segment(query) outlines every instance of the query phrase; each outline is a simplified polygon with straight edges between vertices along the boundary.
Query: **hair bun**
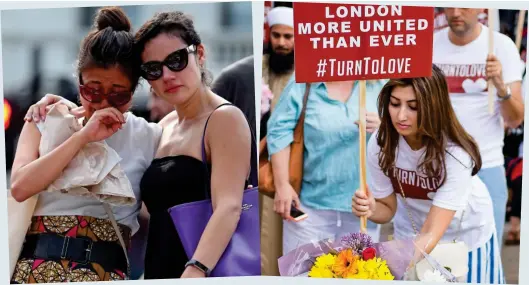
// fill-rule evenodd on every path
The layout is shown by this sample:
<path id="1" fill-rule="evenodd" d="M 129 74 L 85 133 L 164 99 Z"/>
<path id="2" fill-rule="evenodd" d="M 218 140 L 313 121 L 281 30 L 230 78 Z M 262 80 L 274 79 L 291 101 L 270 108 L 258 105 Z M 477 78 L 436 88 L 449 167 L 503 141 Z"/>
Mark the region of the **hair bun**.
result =
<path id="1" fill-rule="evenodd" d="M 110 26 L 114 31 L 122 31 L 131 32 L 131 25 L 130 21 L 127 16 L 121 8 L 117 7 L 106 7 L 100 9 L 97 13 L 94 20 L 95 26 L 98 30 L 102 30 Z"/>

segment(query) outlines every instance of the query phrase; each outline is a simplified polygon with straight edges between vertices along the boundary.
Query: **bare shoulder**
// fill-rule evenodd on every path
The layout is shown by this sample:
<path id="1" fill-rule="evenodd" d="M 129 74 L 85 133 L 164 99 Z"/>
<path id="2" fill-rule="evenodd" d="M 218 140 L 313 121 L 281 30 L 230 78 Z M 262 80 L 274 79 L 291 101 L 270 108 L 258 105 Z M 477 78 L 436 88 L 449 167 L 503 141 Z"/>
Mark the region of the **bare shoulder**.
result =
<path id="1" fill-rule="evenodd" d="M 173 111 L 168 114 L 161 120 L 157 123 L 163 128 L 164 128 L 169 124 L 173 122 L 178 119 L 178 115 L 177 115 L 176 111 Z"/>
<path id="2" fill-rule="evenodd" d="M 245 116 L 241 110 L 237 107 L 233 105 L 225 105 L 215 110 L 211 115 L 208 124 L 208 128 L 207 132 L 209 137 L 211 135 L 216 136 L 249 136 L 250 130 L 248 122 Z"/>
<path id="3" fill-rule="evenodd" d="M 246 118 L 242 111 L 237 107 L 233 105 L 224 105 L 215 110 L 211 115 L 209 124 L 212 124 L 213 122 L 232 123 L 242 123 L 246 124 Z"/>

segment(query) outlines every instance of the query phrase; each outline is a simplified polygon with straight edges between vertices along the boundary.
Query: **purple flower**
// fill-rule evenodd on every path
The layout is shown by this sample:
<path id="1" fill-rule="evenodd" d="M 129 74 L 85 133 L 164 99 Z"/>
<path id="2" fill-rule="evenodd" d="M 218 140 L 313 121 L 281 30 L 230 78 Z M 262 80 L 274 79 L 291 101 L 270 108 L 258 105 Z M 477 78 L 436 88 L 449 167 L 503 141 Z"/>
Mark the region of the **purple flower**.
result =
<path id="1" fill-rule="evenodd" d="M 361 255 L 364 249 L 368 248 L 373 247 L 373 243 L 371 238 L 368 234 L 360 233 L 352 233 L 342 237 L 341 242 L 345 247 L 351 248 L 356 255 Z"/>

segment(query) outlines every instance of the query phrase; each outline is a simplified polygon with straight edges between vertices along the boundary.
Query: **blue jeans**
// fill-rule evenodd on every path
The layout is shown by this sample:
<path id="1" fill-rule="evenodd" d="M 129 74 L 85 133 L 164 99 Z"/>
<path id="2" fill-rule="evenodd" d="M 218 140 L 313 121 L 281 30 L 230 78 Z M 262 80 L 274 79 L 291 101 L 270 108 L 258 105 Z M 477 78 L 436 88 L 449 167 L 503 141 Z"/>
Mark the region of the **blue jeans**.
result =
<path id="1" fill-rule="evenodd" d="M 494 216 L 499 243 L 498 244 L 501 249 L 503 234 L 506 216 L 506 209 L 508 197 L 508 193 L 505 169 L 503 166 L 498 166 L 491 168 L 481 169 L 478 174 L 479 177 L 484 183 L 487 187 L 489 192 L 492 199 Z"/>

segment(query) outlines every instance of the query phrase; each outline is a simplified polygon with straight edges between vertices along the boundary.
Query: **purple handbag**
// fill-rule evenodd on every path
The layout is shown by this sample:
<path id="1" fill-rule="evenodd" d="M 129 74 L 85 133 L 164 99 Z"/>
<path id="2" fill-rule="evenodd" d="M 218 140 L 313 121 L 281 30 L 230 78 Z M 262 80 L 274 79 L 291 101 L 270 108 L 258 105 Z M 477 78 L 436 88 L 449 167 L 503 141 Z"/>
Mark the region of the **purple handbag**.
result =
<path id="1" fill-rule="evenodd" d="M 259 212 L 258 204 L 259 206 L 258 187 L 245 190 L 243 196 L 241 216 L 236 229 L 227 247 L 209 276 L 213 277 L 248 276 L 261 276 Z M 209 191 L 206 190 L 206 200 L 188 203 L 172 207 L 168 210 L 179 236 L 185 251 L 189 259 L 191 259 L 197 247 L 203 232 L 213 213 L 212 204 Z M 207 168 L 204 140 L 203 135 L 202 144 L 202 160 Z M 204 135 L 206 129 L 209 118 L 204 129 Z"/>

